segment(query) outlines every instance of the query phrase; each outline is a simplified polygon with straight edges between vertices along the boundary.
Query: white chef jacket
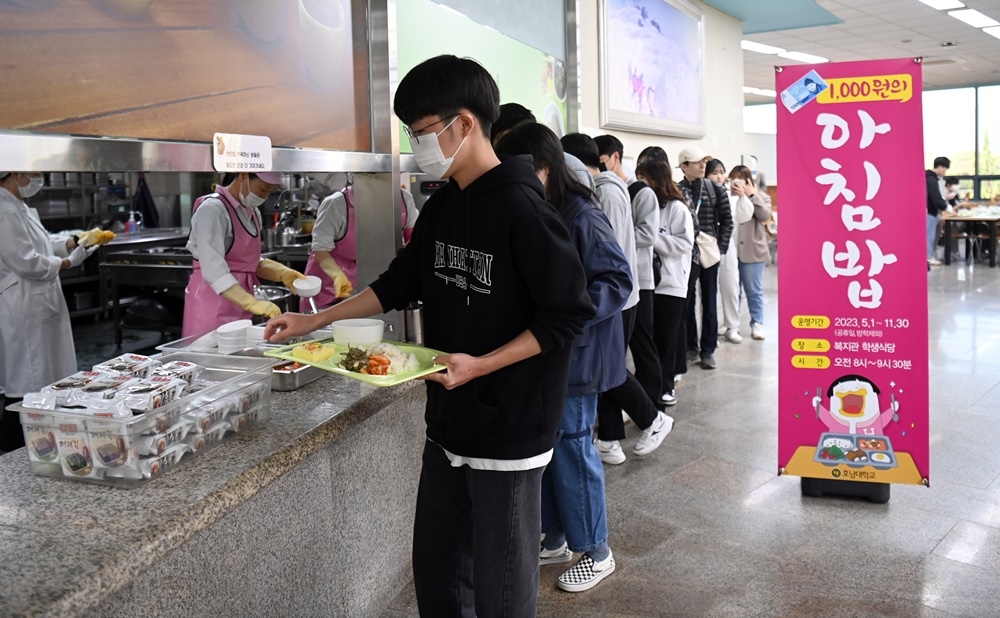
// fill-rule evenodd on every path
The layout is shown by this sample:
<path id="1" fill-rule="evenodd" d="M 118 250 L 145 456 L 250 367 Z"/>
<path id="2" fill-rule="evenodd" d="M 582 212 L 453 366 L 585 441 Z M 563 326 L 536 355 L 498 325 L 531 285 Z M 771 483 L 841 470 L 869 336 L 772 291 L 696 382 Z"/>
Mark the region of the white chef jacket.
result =
<path id="1" fill-rule="evenodd" d="M 20 397 L 76 372 L 77 368 L 71 325 L 59 278 L 63 258 L 68 255 L 65 240 L 53 240 L 42 225 L 36 212 L 4 188 L 0 188 L 0 386 L 8 397 Z"/>
<path id="2" fill-rule="evenodd" d="M 199 205 L 192 216 L 190 234 L 186 247 L 199 262 L 203 277 L 216 293 L 220 294 L 238 283 L 224 259 L 234 241 L 233 223 L 228 208 L 219 198 L 208 197 Z M 252 235 L 260 237 L 260 230 L 253 221 L 251 212 L 256 211 L 257 219 L 261 221 L 259 210 L 240 205 L 235 208 L 241 224 Z"/>
<path id="3" fill-rule="evenodd" d="M 322 201 L 317 210 L 317 218 L 312 233 L 312 252 L 322 251 L 329 252 L 335 248 L 337 241 L 343 238 L 346 233 L 348 225 L 348 206 L 346 198 L 342 191 L 336 191 Z M 415 224 L 418 214 L 412 194 L 406 190 L 401 190 L 402 197 L 407 213 L 407 223 L 403 229 L 411 229 Z"/>

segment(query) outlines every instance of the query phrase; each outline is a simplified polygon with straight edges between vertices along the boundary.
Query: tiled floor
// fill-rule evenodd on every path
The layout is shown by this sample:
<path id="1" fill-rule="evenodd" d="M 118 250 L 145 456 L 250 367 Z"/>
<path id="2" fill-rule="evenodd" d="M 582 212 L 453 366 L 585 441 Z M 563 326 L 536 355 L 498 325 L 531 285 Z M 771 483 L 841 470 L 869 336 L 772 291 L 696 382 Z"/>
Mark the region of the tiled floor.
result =
<path id="1" fill-rule="evenodd" d="M 893 486 L 890 503 L 879 505 L 856 499 L 801 497 L 798 478 L 776 476 L 777 414 L 776 269 L 768 268 L 765 275 L 768 318 L 766 342 L 751 341 L 745 325 L 743 344 L 719 343 L 717 371 L 705 371 L 693 366 L 678 388 L 679 405 L 671 410 L 678 423 L 662 447 L 646 459 L 632 457 L 622 466 L 606 467 L 610 545 L 618 560 L 618 571 L 591 591 L 568 595 L 554 586 L 565 565 L 542 567 L 539 616 L 573 617 L 706 616 L 982 617 L 1000 616 L 1000 267 L 952 265 L 930 272 L 930 359 L 932 439 L 932 487 Z M 411 585 L 395 598 L 384 618 L 418 615 Z M 627 454 L 639 433 L 630 427 Z"/>

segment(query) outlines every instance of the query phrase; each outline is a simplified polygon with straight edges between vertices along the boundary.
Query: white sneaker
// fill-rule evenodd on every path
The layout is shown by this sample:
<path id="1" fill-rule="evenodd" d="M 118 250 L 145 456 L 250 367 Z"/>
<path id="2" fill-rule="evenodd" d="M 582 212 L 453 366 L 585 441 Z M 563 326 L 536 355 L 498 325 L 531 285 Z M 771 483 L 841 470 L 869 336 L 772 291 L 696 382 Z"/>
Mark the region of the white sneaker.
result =
<path id="1" fill-rule="evenodd" d="M 664 439 L 671 431 L 675 420 L 670 416 L 662 412 L 658 412 L 657 416 L 650 427 L 643 431 L 642 435 L 638 439 L 632 453 L 638 456 L 644 456 L 650 454 L 658 448 Z"/>
<path id="2" fill-rule="evenodd" d="M 568 548 L 568 543 L 564 543 L 562 546 L 554 550 L 547 550 L 543 547 L 540 548 L 540 565 L 555 564 L 569 562 L 572 558 L 573 554 Z"/>
<path id="3" fill-rule="evenodd" d="M 931 258 L 929 259 L 928 260 L 928 264 L 932 266 L 941 266 L 942 262 L 936 258 Z"/>
<path id="4" fill-rule="evenodd" d="M 669 406 L 673 406 L 677 404 L 677 399 L 674 391 L 670 391 L 665 393 L 661 396 L 661 400 L 664 405 Z"/>
<path id="5" fill-rule="evenodd" d="M 604 464 L 617 465 L 624 463 L 626 461 L 626 457 L 620 445 L 619 441 L 605 441 L 597 439 L 594 444 L 600 458 Z"/>
<path id="6" fill-rule="evenodd" d="M 675 374 L 674 379 L 675 384 L 681 381 L 682 381 L 683 377 L 684 374 Z"/>
<path id="7" fill-rule="evenodd" d="M 722 336 L 726 335 L 728 329 L 724 326 L 720 326 L 718 329 L 718 333 L 717 331 L 718 336 Z"/>
<path id="8" fill-rule="evenodd" d="M 751 335 L 754 340 L 764 340 L 765 337 L 762 324 L 756 323 L 751 325 Z"/>
<path id="9" fill-rule="evenodd" d="M 743 339 L 742 337 L 736 329 L 728 329 L 725 334 L 725 339 L 730 342 L 736 344 L 741 343 Z"/>
<path id="10" fill-rule="evenodd" d="M 615 571 L 616 564 L 612 554 L 598 564 L 589 555 L 584 554 L 578 562 L 570 569 L 562 574 L 558 579 L 557 586 L 566 592 L 581 592 L 592 588 Z"/>

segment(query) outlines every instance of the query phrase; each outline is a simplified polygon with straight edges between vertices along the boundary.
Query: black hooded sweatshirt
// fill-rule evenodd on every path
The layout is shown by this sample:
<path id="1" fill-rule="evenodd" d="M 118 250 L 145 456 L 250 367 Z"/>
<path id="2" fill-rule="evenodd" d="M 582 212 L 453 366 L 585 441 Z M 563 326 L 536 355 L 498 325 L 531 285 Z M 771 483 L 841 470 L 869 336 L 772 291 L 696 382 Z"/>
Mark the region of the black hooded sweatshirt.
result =
<path id="1" fill-rule="evenodd" d="M 529 329 L 538 341 L 543 352 L 449 391 L 435 382 L 427 382 L 427 437 L 448 451 L 461 456 L 495 459 L 525 459 L 551 450 L 566 397 L 571 344 L 595 312 L 586 289 L 586 277 L 577 252 L 557 211 L 543 199 L 543 188 L 528 159 L 515 156 L 488 171 L 463 190 L 453 181 L 435 192 L 423 207 L 409 243 L 371 287 L 385 310 L 405 308 L 412 301 L 422 300 L 425 345 L 440 351 L 482 356 L 502 346 Z"/>

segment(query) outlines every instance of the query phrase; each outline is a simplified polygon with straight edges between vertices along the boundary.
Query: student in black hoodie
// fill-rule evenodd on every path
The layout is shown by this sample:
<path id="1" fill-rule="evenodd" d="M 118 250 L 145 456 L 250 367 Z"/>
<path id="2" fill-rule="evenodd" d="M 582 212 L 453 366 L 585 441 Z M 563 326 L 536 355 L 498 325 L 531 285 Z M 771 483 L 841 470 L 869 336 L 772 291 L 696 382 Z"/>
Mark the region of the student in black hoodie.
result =
<path id="1" fill-rule="evenodd" d="M 567 388 L 571 343 L 594 313 L 581 260 L 558 213 L 544 201 L 542 186 L 530 162 L 518 157 L 500 161 L 490 146 L 490 124 L 498 116 L 499 92 L 488 72 L 473 60 L 441 55 L 418 65 L 399 83 L 394 104 L 396 115 L 406 124 L 417 163 L 432 176 L 451 180 L 425 203 L 410 242 L 369 289 L 316 315 L 287 314 L 269 321 L 266 336 L 274 341 L 309 332 L 339 319 L 369 316 L 422 300 L 426 346 L 449 352 L 435 359 L 449 369 L 427 377 L 427 433 L 414 524 L 413 572 L 419 611 L 423 616 L 535 616 L 538 595 L 541 477 L 552 455 Z"/>

